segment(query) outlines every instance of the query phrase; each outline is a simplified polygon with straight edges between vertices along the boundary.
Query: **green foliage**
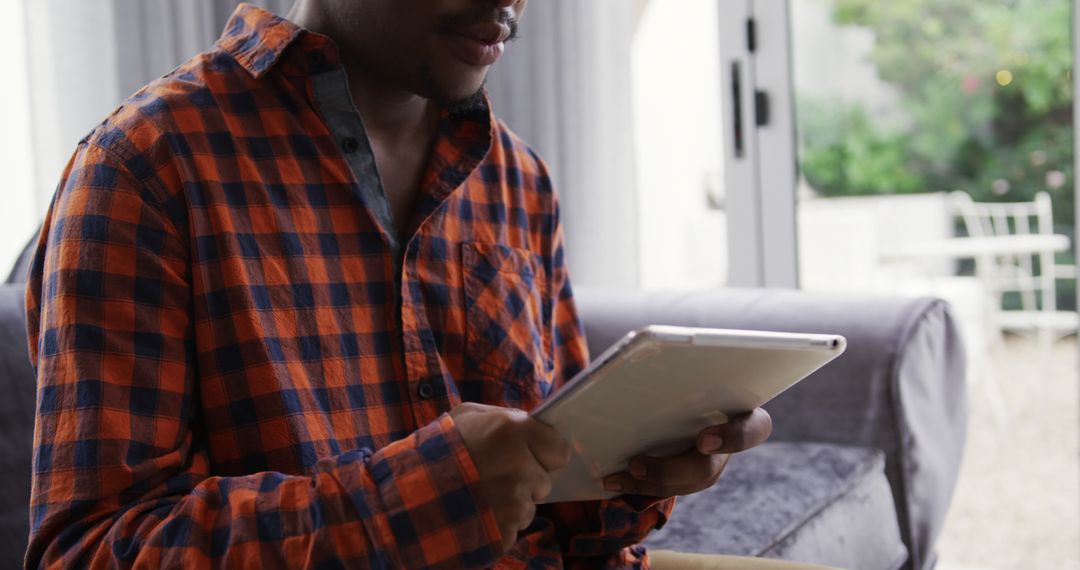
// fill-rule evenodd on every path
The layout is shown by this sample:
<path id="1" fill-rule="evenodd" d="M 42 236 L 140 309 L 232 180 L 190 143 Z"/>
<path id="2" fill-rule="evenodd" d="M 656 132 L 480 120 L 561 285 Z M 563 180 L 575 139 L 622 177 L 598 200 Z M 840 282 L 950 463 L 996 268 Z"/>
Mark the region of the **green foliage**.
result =
<path id="1" fill-rule="evenodd" d="M 803 146 L 803 169 L 811 186 L 829 195 L 914 193 L 922 190 L 922 178 L 912 163 L 907 149 L 911 143 L 911 136 L 904 133 L 885 133 L 876 127 L 861 107 L 848 107 L 804 101 L 800 106 L 802 110 Z"/>
<path id="2" fill-rule="evenodd" d="M 812 187 L 827 196 L 966 190 L 978 201 L 1029 201 L 1041 190 L 1053 193 L 1057 224 L 1073 226 L 1073 110 L 1071 1 L 1063 0 L 834 0 L 834 19 L 839 25 L 869 28 L 877 37 L 872 59 L 883 79 L 898 91 L 901 111 L 909 121 L 902 127 L 878 125 L 863 108 L 802 99 L 799 104 L 804 172 Z"/>

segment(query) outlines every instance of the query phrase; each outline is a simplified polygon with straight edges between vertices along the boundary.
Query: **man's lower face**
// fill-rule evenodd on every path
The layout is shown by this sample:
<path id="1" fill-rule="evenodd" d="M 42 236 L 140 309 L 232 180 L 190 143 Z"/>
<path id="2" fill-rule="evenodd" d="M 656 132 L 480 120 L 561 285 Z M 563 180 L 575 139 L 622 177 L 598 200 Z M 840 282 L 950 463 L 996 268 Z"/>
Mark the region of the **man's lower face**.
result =
<path id="1" fill-rule="evenodd" d="M 446 101 L 443 102 L 444 107 L 451 113 L 456 114 L 463 114 L 475 111 L 484 108 L 485 104 L 485 95 L 483 87 L 472 95 L 466 98 Z"/>
<path id="2" fill-rule="evenodd" d="M 421 68 L 420 73 L 426 96 L 437 101 L 452 112 L 465 112 L 474 110 L 484 104 L 484 87 L 486 83 L 487 68 L 481 71 L 465 69 L 453 64 L 447 65 L 441 61 L 435 64 L 426 65 Z"/>

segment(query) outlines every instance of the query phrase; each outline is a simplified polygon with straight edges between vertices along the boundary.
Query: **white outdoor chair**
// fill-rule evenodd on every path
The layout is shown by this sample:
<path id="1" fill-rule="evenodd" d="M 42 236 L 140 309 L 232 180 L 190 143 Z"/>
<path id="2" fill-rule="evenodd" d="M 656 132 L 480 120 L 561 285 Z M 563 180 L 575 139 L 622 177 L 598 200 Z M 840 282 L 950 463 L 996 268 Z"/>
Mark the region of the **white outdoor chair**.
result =
<path id="1" fill-rule="evenodd" d="M 955 276 L 955 263 L 946 258 L 890 260 L 882 257 L 882 252 L 906 243 L 951 238 L 955 233 L 955 218 L 950 207 L 949 193 L 817 198 L 801 200 L 798 213 L 800 284 L 804 290 L 832 292 L 861 292 L 914 297 L 931 296 L 949 301 L 957 320 L 969 359 L 968 374 L 972 386 L 990 376 L 989 353 L 996 328 L 990 326 L 992 314 L 983 281 L 975 276 Z"/>
<path id="2" fill-rule="evenodd" d="M 1076 269 L 1072 266 L 1056 264 L 1055 251 L 1048 250 L 1026 255 L 997 254 L 980 256 L 975 259 L 976 273 L 986 284 L 994 310 L 991 323 L 997 328 L 999 337 L 1003 332 L 1024 333 L 1037 333 L 1042 344 L 1047 348 L 1060 338 L 1076 332 L 1080 320 L 1075 312 L 1059 311 L 1057 307 L 1056 288 L 1058 279 L 1076 279 Z M 949 196 L 955 214 L 963 220 L 967 233 L 971 237 L 1038 235 L 1054 235 L 1052 201 L 1048 193 L 1040 191 L 1032 202 L 1012 203 L 976 203 L 967 192 L 957 191 Z M 1019 293 L 1021 304 L 1020 310 L 1003 310 L 1002 299 L 1006 293 Z"/>

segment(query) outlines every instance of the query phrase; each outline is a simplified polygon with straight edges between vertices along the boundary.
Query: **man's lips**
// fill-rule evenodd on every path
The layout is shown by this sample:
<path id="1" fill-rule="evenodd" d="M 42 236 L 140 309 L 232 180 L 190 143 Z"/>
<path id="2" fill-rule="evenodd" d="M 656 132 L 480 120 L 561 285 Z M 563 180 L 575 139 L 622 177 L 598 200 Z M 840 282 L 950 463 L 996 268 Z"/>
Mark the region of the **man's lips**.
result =
<path id="1" fill-rule="evenodd" d="M 466 37 L 481 44 L 490 46 L 505 42 L 510 36 L 512 32 L 510 26 L 499 22 L 483 22 L 455 28 L 448 30 L 449 33 Z"/>
<path id="2" fill-rule="evenodd" d="M 505 41 L 510 38 L 512 31 L 510 26 L 496 22 L 485 22 L 465 26 L 457 27 L 446 30 L 446 36 L 449 40 L 449 47 L 454 56 L 468 65 L 479 67 L 486 67 L 494 64 L 501 56 L 505 48 Z"/>

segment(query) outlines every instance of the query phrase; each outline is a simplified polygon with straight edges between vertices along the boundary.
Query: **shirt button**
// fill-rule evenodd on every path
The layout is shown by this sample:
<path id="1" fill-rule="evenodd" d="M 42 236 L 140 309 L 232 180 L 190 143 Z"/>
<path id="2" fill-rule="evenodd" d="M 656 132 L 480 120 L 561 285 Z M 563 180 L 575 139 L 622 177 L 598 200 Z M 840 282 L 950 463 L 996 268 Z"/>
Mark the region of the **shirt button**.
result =
<path id="1" fill-rule="evenodd" d="M 347 137 L 342 141 L 341 146 L 344 151 L 348 154 L 352 154 L 356 152 L 359 148 L 359 142 L 356 138 L 352 137 Z"/>
<path id="2" fill-rule="evenodd" d="M 422 382 L 418 388 L 418 393 L 419 397 L 423 400 L 429 400 L 433 398 L 435 393 L 434 387 L 430 383 L 426 382 Z"/>

